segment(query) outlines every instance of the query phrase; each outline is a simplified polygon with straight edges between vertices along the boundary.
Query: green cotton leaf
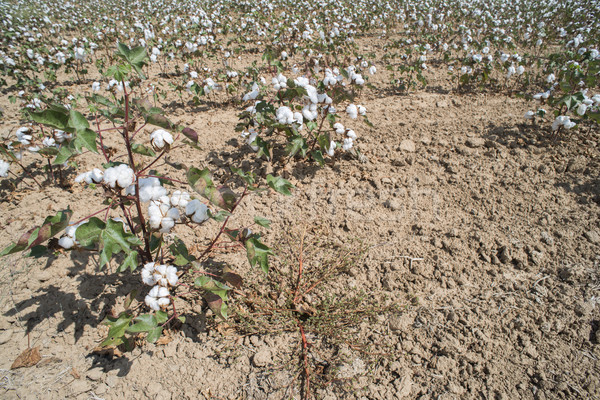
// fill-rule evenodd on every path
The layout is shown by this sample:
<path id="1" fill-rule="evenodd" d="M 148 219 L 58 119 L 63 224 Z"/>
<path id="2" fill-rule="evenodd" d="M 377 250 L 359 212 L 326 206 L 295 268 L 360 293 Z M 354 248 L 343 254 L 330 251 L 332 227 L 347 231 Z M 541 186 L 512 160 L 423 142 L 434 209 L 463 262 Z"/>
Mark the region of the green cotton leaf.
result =
<path id="1" fill-rule="evenodd" d="M 275 177 L 270 174 L 266 176 L 267 181 L 267 185 L 279 193 L 286 195 L 291 195 L 290 189 L 294 187 L 289 181 L 281 177 Z"/>
<path id="2" fill-rule="evenodd" d="M 308 131 L 310 132 L 318 128 L 318 125 L 316 121 L 309 121 L 305 123 Z"/>
<path id="3" fill-rule="evenodd" d="M 207 211 L 208 217 L 218 222 L 222 222 L 228 217 L 233 214 L 227 211 L 221 210 L 215 213 L 213 213 L 209 208 Z"/>
<path id="4" fill-rule="evenodd" d="M 38 153 L 39 154 L 43 156 L 50 157 L 58 155 L 59 150 L 55 147 L 44 147 L 39 150 Z"/>
<path id="5" fill-rule="evenodd" d="M 125 232 L 122 222 L 109 219 L 106 224 L 106 227 L 100 232 L 100 243 L 101 251 L 99 263 L 101 268 L 109 262 L 113 255 L 122 252 L 126 253 L 128 256 L 133 251 L 130 246 L 142 246 L 143 242 L 133 234 Z"/>
<path id="6" fill-rule="evenodd" d="M 312 158 L 321 166 L 322 166 L 326 163 L 325 162 L 322 152 L 319 150 L 314 150 L 316 151 L 312 151 L 311 154 Z"/>
<path id="7" fill-rule="evenodd" d="M 69 115 L 68 126 L 78 131 L 87 129 L 90 126 L 89 123 L 83 115 L 79 112 L 72 109 L 69 111 Z"/>
<path id="8" fill-rule="evenodd" d="M 0 257 L 22 251 L 31 249 L 56 235 L 67 227 L 73 212 L 69 209 L 58 212 L 56 215 L 47 217 L 40 227 L 33 228 L 21 236 L 18 242 L 10 245 L 0 252 Z"/>
<path id="9" fill-rule="evenodd" d="M 96 217 L 91 217 L 87 222 L 83 224 L 78 227 L 75 233 L 76 239 L 81 247 L 91 247 L 96 245 L 99 241 L 101 232 L 105 229 L 106 225 L 103 221 Z"/>
<path id="10" fill-rule="evenodd" d="M 146 340 L 151 343 L 155 343 L 160 337 L 162 333 L 163 327 L 161 326 L 157 326 L 157 327 L 149 331 L 146 337 Z"/>
<path id="11" fill-rule="evenodd" d="M 164 129 L 171 130 L 175 128 L 175 126 L 168 118 L 161 114 L 154 113 L 152 114 L 148 114 L 144 115 L 145 122 L 148 124 L 154 125 L 160 127 Z"/>
<path id="12" fill-rule="evenodd" d="M 211 203 L 228 211 L 232 211 L 237 201 L 235 193 L 227 187 L 216 187 L 213 182 L 208 169 L 201 169 L 191 167 L 186 174 L 188 182 L 193 189 L 211 202 Z"/>
<path id="13" fill-rule="evenodd" d="M 290 157 L 295 156 L 299 151 L 301 155 L 303 157 L 307 156 L 306 155 L 308 150 L 308 145 L 305 138 L 299 135 L 297 135 L 290 138 L 286 147 L 286 151 Z"/>
<path id="14" fill-rule="evenodd" d="M 126 299 L 124 305 L 125 309 L 128 309 L 131 305 L 137 296 L 138 295 L 138 291 L 137 289 L 133 289 L 126 297 Z"/>
<path id="15" fill-rule="evenodd" d="M 55 159 L 52 163 L 55 165 L 61 165 L 63 164 L 71 158 L 76 153 L 71 149 L 69 145 L 64 145 L 59 148 L 58 153 Z"/>
<path id="16" fill-rule="evenodd" d="M 265 218 L 259 217 L 254 217 L 254 222 L 259 225 L 266 228 L 270 228 L 270 225 L 271 221 Z"/>
<path id="17" fill-rule="evenodd" d="M 264 155 L 267 160 L 271 160 L 271 155 L 270 146 L 268 142 L 264 140 L 260 137 L 256 137 L 256 138 L 252 144 L 258 147 L 257 156 L 259 158 Z"/>
<path id="18" fill-rule="evenodd" d="M 143 46 L 139 46 L 131 49 L 123 43 L 118 43 L 117 48 L 116 54 L 123 59 L 129 63 L 136 71 L 142 79 L 146 79 L 141 69 L 142 67 L 146 65 L 147 57 L 146 51 Z"/>
<path id="19" fill-rule="evenodd" d="M 273 251 L 267 246 L 261 242 L 258 237 L 254 236 L 246 241 L 247 256 L 250 263 L 253 268 L 257 263 L 266 274 L 269 270 L 268 257 L 270 255 L 274 255 Z"/>
<path id="20" fill-rule="evenodd" d="M 126 329 L 126 331 L 131 333 L 148 332 L 156 328 L 158 324 L 155 316 L 151 314 L 145 314 L 137 317 L 133 320 L 137 322 Z"/>
<path id="21" fill-rule="evenodd" d="M 49 109 L 39 112 L 30 112 L 28 113 L 30 117 L 34 122 L 64 131 L 73 132 L 73 129 L 69 127 L 68 123 L 69 121 L 69 117 L 66 113 L 55 110 Z"/>
<path id="22" fill-rule="evenodd" d="M 168 320 L 168 316 L 166 312 L 161 310 L 162 311 L 157 311 L 155 314 L 156 319 L 158 324 L 164 324 Z"/>
<path id="23" fill-rule="evenodd" d="M 173 243 L 169 247 L 170 253 L 176 258 L 173 262 L 175 265 L 181 267 L 187 265 L 196 260 L 194 256 L 189 254 L 189 252 L 184 242 L 180 238 L 175 237 Z"/>
<path id="24" fill-rule="evenodd" d="M 98 153 L 96 141 L 97 135 L 93 130 L 87 128 L 85 129 L 76 131 L 75 138 L 73 142 L 75 148 L 79 153 L 83 147 L 87 148 L 94 153 Z"/>
<path id="25" fill-rule="evenodd" d="M 154 157 L 157 155 L 156 154 L 152 148 L 139 144 L 135 143 L 131 145 L 132 151 L 132 152 L 138 154 L 146 156 Z"/>
<path id="26" fill-rule="evenodd" d="M 122 264 L 118 267 L 118 272 L 123 272 L 127 270 L 127 268 L 129 268 L 131 272 L 135 271 L 139 265 L 138 260 L 138 253 L 137 251 L 133 251 L 127 255 Z"/>
<path id="27" fill-rule="evenodd" d="M 227 301 L 227 292 L 231 290 L 231 288 L 225 284 L 216 280 L 211 277 L 203 275 L 195 279 L 194 285 L 204 290 L 215 294 L 219 296 L 222 300 Z"/>
<path id="28" fill-rule="evenodd" d="M 103 346 L 119 345 L 123 343 L 123 337 L 129 325 L 133 318 L 133 316 L 124 312 L 120 314 L 118 318 L 111 317 L 107 317 L 103 323 L 104 325 L 108 325 L 109 327 L 108 337 L 102 342 L 100 346 L 105 347 Z"/>
<path id="29" fill-rule="evenodd" d="M 330 136 L 328 133 L 324 133 L 324 134 L 319 135 L 317 139 L 320 147 L 321 147 L 322 151 L 327 152 L 328 148 L 329 150 L 330 143 L 331 141 Z"/>

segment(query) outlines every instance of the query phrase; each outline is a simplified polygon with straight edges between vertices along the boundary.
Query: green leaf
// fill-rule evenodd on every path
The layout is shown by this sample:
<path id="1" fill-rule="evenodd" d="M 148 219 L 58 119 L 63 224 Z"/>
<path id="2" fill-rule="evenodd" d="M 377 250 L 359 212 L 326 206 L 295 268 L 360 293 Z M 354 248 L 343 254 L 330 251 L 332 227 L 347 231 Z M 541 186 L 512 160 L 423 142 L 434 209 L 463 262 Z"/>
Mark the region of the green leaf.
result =
<path id="1" fill-rule="evenodd" d="M 73 142 L 75 148 L 79 153 L 83 147 L 87 148 L 93 152 L 98 153 L 96 142 L 97 134 L 92 129 L 87 128 L 82 130 L 77 130 L 75 138 Z"/>
<path id="2" fill-rule="evenodd" d="M 79 226 L 76 231 L 75 235 L 78 242 L 80 246 L 85 247 L 89 247 L 94 246 L 98 243 L 100 239 L 100 235 L 103 229 L 105 229 L 105 223 L 97 217 L 91 217 L 89 221 Z"/>
<path id="3" fill-rule="evenodd" d="M 79 112 L 72 109 L 69 111 L 69 115 L 68 126 L 78 131 L 83 130 L 89 128 L 89 124 L 85 117 Z"/>
<path id="4" fill-rule="evenodd" d="M 29 115 L 32 120 L 40 124 L 64 131 L 73 132 L 73 129 L 68 126 L 69 116 L 62 112 L 50 109 L 45 110 L 40 112 L 29 112 Z"/>
<path id="5" fill-rule="evenodd" d="M 255 217 L 254 219 L 255 223 L 261 226 L 266 228 L 270 228 L 270 225 L 271 221 L 265 218 L 259 217 Z"/>
<path id="6" fill-rule="evenodd" d="M 158 324 L 163 324 L 168 320 L 168 316 L 166 312 L 164 311 L 157 311 L 155 314 L 156 319 Z"/>
<path id="7" fill-rule="evenodd" d="M 69 146 L 62 145 L 59 149 L 57 156 L 53 162 L 54 165 L 61 165 L 65 163 L 67 161 L 75 154 L 71 149 Z"/>
<path id="8" fill-rule="evenodd" d="M 161 326 L 157 326 L 157 327 L 149 331 L 146 337 L 146 340 L 151 343 L 155 343 L 160 337 L 162 333 L 163 327 Z"/>
<path id="9" fill-rule="evenodd" d="M 102 241 L 100 241 L 102 249 L 100 257 L 100 268 L 108 262 L 114 253 L 118 253 L 122 251 L 128 254 L 132 252 L 130 245 L 142 246 L 143 242 L 133 234 L 124 232 L 123 222 L 111 220 L 107 221 L 106 227 L 102 232 L 100 237 Z"/>
<path id="10" fill-rule="evenodd" d="M 101 344 L 102 347 L 106 346 L 115 345 L 119 345 L 123 343 L 123 337 L 130 323 L 134 316 L 124 312 L 119 315 L 118 318 L 111 317 L 107 317 L 103 324 L 110 326 L 108 336 Z"/>
<path id="11" fill-rule="evenodd" d="M 289 156 L 291 157 L 295 156 L 299 151 L 301 155 L 303 157 L 307 156 L 306 155 L 308 150 L 308 145 L 305 138 L 299 135 L 296 135 L 289 139 L 288 144 L 286 147 L 286 150 Z"/>
<path id="12" fill-rule="evenodd" d="M 138 253 L 137 251 L 133 251 L 127 255 L 122 264 L 118 267 L 118 272 L 123 272 L 129 268 L 131 272 L 135 271 L 139 264 L 138 263 Z"/>
<path id="13" fill-rule="evenodd" d="M 27 250 L 39 245 L 45 241 L 53 237 L 67 227 L 72 214 L 72 210 L 68 209 L 57 212 L 56 215 L 46 218 L 40 227 L 30 229 L 29 231 L 22 235 L 18 242 L 10 245 L 0 252 L 0 257 L 22 251 Z"/>
<path id="14" fill-rule="evenodd" d="M 196 260 L 194 256 L 190 255 L 188 250 L 184 242 L 180 238 L 175 237 L 173 243 L 169 247 L 171 254 L 175 257 L 174 264 L 179 267 L 187 265 Z"/>
<path id="15" fill-rule="evenodd" d="M 142 332 L 147 332 L 157 327 L 157 321 L 155 316 L 151 314 L 145 314 L 137 317 L 133 320 L 137 322 L 127 328 L 127 332 L 135 333 Z"/>
<path id="16" fill-rule="evenodd" d="M 270 174 L 266 176 L 267 184 L 273 189 L 279 193 L 286 195 L 291 195 L 290 188 L 294 187 L 290 182 L 285 179 L 281 177 L 275 177 Z"/>
<path id="17" fill-rule="evenodd" d="M 228 211 L 232 211 L 237 201 L 235 193 L 227 187 L 221 187 L 217 188 L 212 181 L 209 170 L 205 168 L 202 170 L 193 167 L 188 170 L 186 175 L 190 185 L 194 190 L 207 199 L 213 204 L 218 206 Z"/>
<path id="18" fill-rule="evenodd" d="M 316 151 L 312 151 L 311 154 L 313 158 L 319 165 L 323 166 L 325 163 L 322 152 L 319 150 L 314 150 Z"/>
<path id="19" fill-rule="evenodd" d="M 131 145 L 132 149 L 132 153 L 140 154 L 146 156 L 154 157 L 157 155 L 156 154 L 152 148 L 139 144 L 135 143 Z"/>
<path id="20" fill-rule="evenodd" d="M 258 237 L 254 236 L 246 241 L 247 256 L 250 263 L 253 268 L 257 263 L 266 274 L 269 270 L 268 257 L 270 255 L 274 255 L 273 251 L 267 246 L 261 242 Z"/>

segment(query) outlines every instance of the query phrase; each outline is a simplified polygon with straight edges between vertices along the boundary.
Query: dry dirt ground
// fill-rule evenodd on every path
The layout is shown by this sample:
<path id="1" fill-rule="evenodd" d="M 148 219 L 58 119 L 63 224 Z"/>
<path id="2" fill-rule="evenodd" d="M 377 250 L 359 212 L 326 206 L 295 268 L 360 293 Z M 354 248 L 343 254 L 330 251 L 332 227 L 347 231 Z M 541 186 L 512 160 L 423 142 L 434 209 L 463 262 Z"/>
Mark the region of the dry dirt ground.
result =
<path id="1" fill-rule="evenodd" d="M 596 129 L 552 142 L 545 129 L 522 123 L 528 103 L 499 94 L 462 95 L 447 91 L 421 91 L 405 95 L 368 90 L 360 102 L 367 107 L 373 127 L 355 126 L 364 158 L 360 161 L 348 156 L 319 169 L 298 162 L 281 172 L 298 187 L 290 197 L 269 193 L 247 199 L 237 213 L 240 225 L 258 214 L 274 221 L 264 240 L 274 246 L 284 243 L 284 231 L 297 236 L 307 230 L 306 245 L 324 237 L 342 247 L 357 247 L 361 241 L 369 248 L 364 257 L 345 271 L 327 279 L 322 290 L 335 298 L 362 291 L 383 305 L 398 304 L 401 312 L 381 311 L 372 321 L 360 321 L 347 332 L 346 343 L 370 344 L 369 353 L 359 346 L 328 343 L 326 338 L 307 332 L 307 340 L 338 359 L 333 379 L 318 387 L 316 381 L 310 392 L 319 399 L 433 399 L 600 398 L 600 316 L 596 302 L 600 293 L 600 134 Z M 232 325 L 214 324 L 200 301 L 186 308 L 187 322 L 162 345 L 145 344 L 121 356 L 93 352 L 107 332 L 99 323 L 132 289 L 140 287 L 139 276 L 98 272 L 96 253 L 73 251 L 35 260 L 15 255 L 0 260 L 0 397 L 8 399 L 277 399 L 301 397 L 301 343 L 299 331 L 247 335 Z M 48 215 L 70 206 L 77 221 L 101 203 L 97 194 L 81 187 L 35 189 L 26 177 L 15 192 L 5 180 L 0 185 L 0 248 Z M 232 163 L 252 168 L 255 159 L 234 130 L 239 106 L 208 107 L 170 113 L 175 121 L 188 123 L 199 132 L 202 150 L 176 149 L 170 158 L 218 171 Z M 256 286 L 267 280 L 255 271 L 250 271 L 243 253 L 229 253 L 221 258 Z M 43 359 L 34 367 L 9 370 L 12 363 L 29 345 L 38 346 Z M 212 225 L 195 232 L 182 232 L 184 239 L 201 244 Z M 97 165 L 96 156 L 88 155 L 80 160 L 82 171 Z M 282 255 L 271 262 L 273 271 L 283 268 Z M 18 123 L 9 119 L 0 125 L 7 132 Z"/>

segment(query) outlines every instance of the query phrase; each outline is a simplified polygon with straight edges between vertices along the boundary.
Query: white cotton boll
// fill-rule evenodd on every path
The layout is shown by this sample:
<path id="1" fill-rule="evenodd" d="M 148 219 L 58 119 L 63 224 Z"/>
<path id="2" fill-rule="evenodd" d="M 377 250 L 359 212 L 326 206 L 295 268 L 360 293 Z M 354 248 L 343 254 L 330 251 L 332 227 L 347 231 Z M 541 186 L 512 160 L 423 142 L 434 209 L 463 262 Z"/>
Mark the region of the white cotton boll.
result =
<path id="1" fill-rule="evenodd" d="M 190 216 L 193 222 L 200 223 L 208 219 L 208 207 L 203 203 L 196 199 L 194 199 L 187 204 L 186 209 L 186 215 Z"/>
<path id="2" fill-rule="evenodd" d="M 168 132 L 162 129 L 158 129 L 150 135 L 151 143 L 155 148 L 162 149 L 166 144 L 170 145 L 173 143 L 173 139 L 172 135 Z"/>
<path id="3" fill-rule="evenodd" d="M 357 105 L 358 111 L 361 116 L 365 116 L 366 115 L 366 111 L 367 111 L 365 107 L 361 105 Z"/>
<path id="4" fill-rule="evenodd" d="M 534 118 L 535 114 L 533 111 L 527 111 L 524 116 L 525 119 L 528 120 L 532 120 Z"/>
<path id="5" fill-rule="evenodd" d="M 98 82 L 93 82 L 92 85 L 92 91 L 97 92 L 100 90 L 100 83 Z"/>
<path id="6" fill-rule="evenodd" d="M 124 164 L 117 165 L 119 166 L 109 168 L 104 172 L 103 181 L 114 189 L 117 185 L 122 188 L 126 188 L 132 184 L 134 180 L 134 172 L 129 166 Z"/>
<path id="7" fill-rule="evenodd" d="M 307 97 L 310 101 L 311 103 L 316 104 L 319 102 L 317 89 L 314 86 L 306 84 L 305 88 L 307 92 L 306 98 Z"/>
<path id="8" fill-rule="evenodd" d="M 333 125 L 333 129 L 334 128 L 336 133 L 339 134 L 343 134 L 345 132 L 345 128 L 342 124 L 338 122 Z"/>
<path id="9" fill-rule="evenodd" d="M 17 140 L 23 144 L 23 145 L 27 145 L 31 144 L 32 136 L 30 135 L 31 131 L 32 130 L 28 127 L 22 127 L 18 128 L 15 134 L 17 138 Z"/>
<path id="10" fill-rule="evenodd" d="M 294 83 L 298 86 L 303 87 L 307 87 L 305 86 L 309 85 L 309 79 L 306 77 L 302 76 L 295 79 L 294 78 Z"/>
<path id="11" fill-rule="evenodd" d="M 357 137 L 356 133 L 352 130 L 348 130 L 346 133 L 347 137 L 351 139 L 356 140 L 357 138 Z"/>
<path id="12" fill-rule="evenodd" d="M 178 190 L 173 193 L 173 194 L 170 199 L 170 201 L 173 206 L 186 207 L 186 206 L 190 200 L 190 196 L 187 192 Z"/>
<path id="13" fill-rule="evenodd" d="M 69 249 L 73 247 L 75 243 L 75 242 L 71 237 L 67 236 L 62 236 L 58 241 L 59 246 L 60 246 L 65 249 Z"/>
<path id="14" fill-rule="evenodd" d="M 10 165 L 9 163 L 3 160 L 0 160 L 0 177 L 6 177 L 8 174 L 9 169 Z"/>
<path id="15" fill-rule="evenodd" d="M 525 70 L 524 66 L 519 66 L 516 70 L 517 75 L 521 75 L 523 74 Z"/>
<path id="16" fill-rule="evenodd" d="M 330 145 L 329 146 L 326 150 L 327 154 L 331 157 L 335 156 L 334 155 L 334 151 L 336 146 L 336 144 L 334 141 L 330 141 Z"/>
<path id="17" fill-rule="evenodd" d="M 165 274 L 168 281 L 169 285 L 174 286 L 178 283 L 177 268 L 174 266 L 168 266 L 168 267 Z"/>
<path id="18" fill-rule="evenodd" d="M 346 111 L 350 118 L 355 119 L 357 118 L 358 114 L 358 110 L 356 106 L 357 105 L 351 104 L 347 106 Z"/>
<path id="19" fill-rule="evenodd" d="M 166 297 L 160 297 L 157 302 L 159 306 L 160 307 L 164 309 L 165 308 L 170 304 L 170 299 Z"/>
<path id="20" fill-rule="evenodd" d="M 282 106 L 276 111 L 276 115 L 277 119 L 280 124 L 292 124 L 294 121 L 294 115 L 290 108 L 286 106 Z"/>
<path id="21" fill-rule="evenodd" d="M 40 147 L 38 146 L 31 146 L 27 148 L 27 150 L 33 153 L 35 153 L 39 151 L 40 149 Z"/>
<path id="22" fill-rule="evenodd" d="M 342 148 L 345 152 L 353 147 L 353 140 L 350 138 L 345 138 L 342 145 Z"/>
<path id="23" fill-rule="evenodd" d="M 588 106 L 584 103 L 580 103 L 578 106 L 576 111 L 578 115 L 582 116 L 584 115 L 586 111 Z"/>
<path id="24" fill-rule="evenodd" d="M 158 289 L 158 297 L 167 297 L 170 295 L 169 290 L 168 288 L 164 286 L 160 286 Z"/>
<path id="25" fill-rule="evenodd" d="M 311 121 L 317 118 L 318 117 L 318 113 L 316 104 L 311 104 L 303 107 L 302 112 L 304 119 Z"/>
<path id="26" fill-rule="evenodd" d="M 154 276 L 154 271 L 152 266 L 152 270 L 144 268 L 141 273 L 142 277 L 142 280 L 144 284 L 151 286 L 156 285 L 157 281 Z M 155 263 L 150 263 L 153 264 Z"/>
<path id="27" fill-rule="evenodd" d="M 369 68 L 369 72 L 372 76 L 373 75 L 375 74 L 377 70 L 375 66 L 374 65 Z"/>
<path id="28" fill-rule="evenodd" d="M 551 75 L 550 73 L 546 79 L 547 83 L 553 83 L 556 79 L 555 75 L 552 72 Z"/>
<path id="29" fill-rule="evenodd" d="M 145 304 L 150 308 L 153 310 L 158 311 L 160 310 L 160 306 L 157 298 L 150 295 L 150 294 L 145 297 Z"/>
<path id="30" fill-rule="evenodd" d="M 293 118 L 295 122 L 301 126 L 302 126 L 303 122 L 303 117 L 302 113 L 298 112 L 294 112 L 293 114 Z"/>

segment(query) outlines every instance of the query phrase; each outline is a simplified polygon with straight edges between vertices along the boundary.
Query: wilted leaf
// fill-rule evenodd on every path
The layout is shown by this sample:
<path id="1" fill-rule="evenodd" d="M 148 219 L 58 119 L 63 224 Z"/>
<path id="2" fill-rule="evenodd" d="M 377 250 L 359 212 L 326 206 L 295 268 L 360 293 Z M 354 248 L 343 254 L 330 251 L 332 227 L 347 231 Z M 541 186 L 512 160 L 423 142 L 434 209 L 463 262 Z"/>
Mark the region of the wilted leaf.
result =
<path id="1" fill-rule="evenodd" d="M 39 347 L 35 346 L 37 347 L 27 349 L 20 354 L 11 366 L 11 369 L 15 369 L 25 367 L 30 367 L 35 365 L 41 360 L 41 356 L 39 351 Z"/>
<path id="2" fill-rule="evenodd" d="M 211 203 L 231 212 L 236 203 L 236 195 L 232 190 L 224 186 L 217 188 L 212 181 L 209 170 L 205 168 L 206 169 L 201 170 L 197 168 L 190 168 L 186 174 L 189 184 L 193 189 L 204 197 L 208 199 Z"/>

